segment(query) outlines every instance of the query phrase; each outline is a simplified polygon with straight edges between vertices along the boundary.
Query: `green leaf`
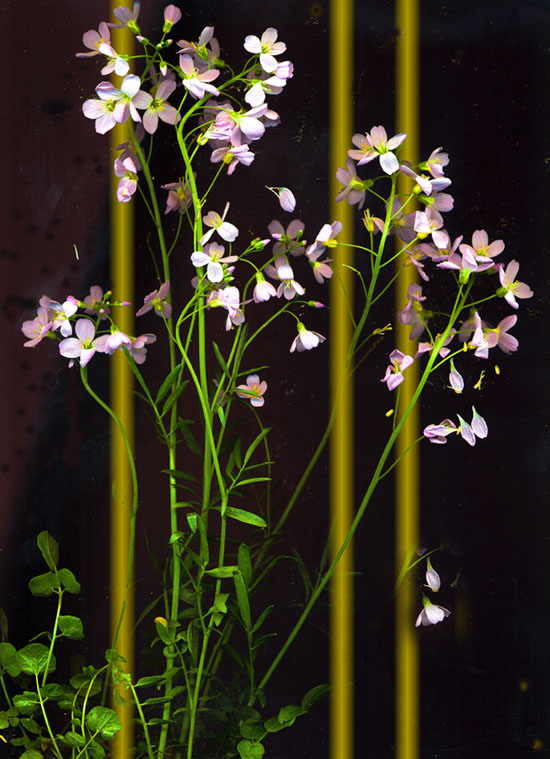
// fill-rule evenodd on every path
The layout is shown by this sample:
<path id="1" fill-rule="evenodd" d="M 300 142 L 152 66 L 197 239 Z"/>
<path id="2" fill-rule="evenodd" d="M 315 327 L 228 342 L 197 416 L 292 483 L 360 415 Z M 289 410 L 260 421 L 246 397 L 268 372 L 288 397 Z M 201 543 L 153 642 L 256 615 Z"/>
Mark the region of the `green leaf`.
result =
<path id="1" fill-rule="evenodd" d="M 59 627 L 63 635 L 68 638 L 74 640 L 81 639 L 84 637 L 82 621 L 78 617 L 69 615 L 61 615 L 59 618 Z"/>
<path id="2" fill-rule="evenodd" d="M 160 639 L 164 644 L 169 645 L 173 643 L 173 639 L 171 638 L 168 630 L 166 625 L 159 621 L 155 621 L 155 625 L 157 633 Z"/>
<path id="3" fill-rule="evenodd" d="M 34 577 L 29 581 L 28 586 L 31 593 L 36 596 L 49 596 L 56 590 L 59 588 L 59 581 L 56 575 L 52 572 L 48 572 Z"/>
<path id="4" fill-rule="evenodd" d="M 162 417 L 171 409 L 185 389 L 189 382 L 185 381 L 178 385 L 177 386 L 165 402 L 164 403 L 160 415 Z"/>
<path id="5" fill-rule="evenodd" d="M 178 426 L 181 430 L 182 436 L 189 450 L 199 456 L 201 456 L 202 452 L 196 440 L 189 427 L 193 422 L 190 420 L 181 420 Z"/>
<path id="6" fill-rule="evenodd" d="M 68 569 L 60 569 L 58 573 L 59 579 L 67 592 L 71 593 L 76 594 L 80 593 L 81 587 L 77 581 L 73 573 Z"/>
<path id="7" fill-rule="evenodd" d="M 265 750 L 262 744 L 258 742 L 255 742 L 245 739 L 238 742 L 237 748 L 241 759 L 260 759 L 264 756 Z"/>
<path id="8" fill-rule="evenodd" d="M 91 741 L 87 746 L 87 750 L 89 754 L 92 759 L 104 759 L 105 755 L 105 751 L 101 744 L 100 744 L 95 741 Z"/>
<path id="9" fill-rule="evenodd" d="M 226 509 L 226 515 L 243 523 L 262 528 L 266 528 L 267 524 L 263 518 L 250 512 L 237 508 L 228 506 Z"/>
<path id="10" fill-rule="evenodd" d="M 256 741 L 262 739 L 266 733 L 262 723 L 260 722 L 258 717 L 253 717 L 240 722 L 240 734 L 243 738 Z"/>
<path id="11" fill-rule="evenodd" d="M 222 370 L 223 374 L 230 378 L 230 373 L 226 363 L 216 342 L 212 341 L 212 345 L 214 352 L 216 358 L 219 365 Z"/>
<path id="12" fill-rule="evenodd" d="M 231 578 L 235 573 L 239 571 L 237 566 L 233 565 L 229 566 L 217 568 L 211 570 L 207 570 L 205 573 L 217 578 Z"/>
<path id="13" fill-rule="evenodd" d="M 162 383 L 158 391 L 155 401 L 155 405 L 158 405 L 167 393 L 170 388 L 175 382 L 181 370 L 181 364 L 178 364 L 174 369 L 173 368 Z"/>
<path id="14" fill-rule="evenodd" d="M 39 751 L 35 749 L 28 749 L 18 758 L 21 759 L 43 759 L 44 755 Z"/>
<path id="15" fill-rule="evenodd" d="M 244 626 L 247 631 L 250 631 L 251 627 L 251 618 L 250 607 L 246 585 L 240 570 L 239 572 L 235 573 L 233 577 L 237 599 L 239 609 Z"/>
<path id="16" fill-rule="evenodd" d="M 0 642 L 0 667 L 12 677 L 16 677 L 20 674 L 21 670 L 17 660 L 17 653 L 15 647 L 11 644 L 7 642 Z"/>
<path id="17" fill-rule="evenodd" d="M 47 565 L 50 570 L 56 570 L 59 558 L 59 547 L 57 541 L 46 531 L 41 531 L 37 538 L 37 544 Z"/>
<path id="18" fill-rule="evenodd" d="M 328 684 L 322 684 L 313 688 L 305 694 L 302 700 L 301 704 L 302 708 L 307 710 L 311 708 L 316 702 L 320 700 L 331 690 L 331 686 Z"/>
<path id="19" fill-rule="evenodd" d="M 77 733 L 73 731 L 69 731 L 63 736 L 66 742 L 70 747 L 74 748 L 78 748 L 83 746 L 86 742 L 82 735 Z"/>
<path id="20" fill-rule="evenodd" d="M 17 660 L 22 671 L 28 674 L 38 674 L 46 668 L 49 654 L 49 650 L 45 645 L 37 643 L 31 643 L 21 649 L 17 653 Z M 55 658 L 52 654 L 49 671 L 55 670 Z"/>
<path id="21" fill-rule="evenodd" d="M 281 708 L 277 718 L 281 724 L 292 725 L 297 717 L 303 715 L 308 711 L 301 706 L 293 705 L 289 705 Z"/>
<path id="22" fill-rule="evenodd" d="M 261 626 L 269 614 L 273 609 L 275 605 L 269 605 L 260 615 L 254 625 L 252 629 L 252 633 L 255 633 Z"/>
<path id="23" fill-rule="evenodd" d="M 99 732 L 102 738 L 109 740 L 121 729 L 121 723 L 119 717 L 113 710 L 106 707 L 96 706 L 88 714 L 86 718 L 86 724 L 89 730 L 93 732 Z"/>
<path id="24" fill-rule="evenodd" d="M 136 682 L 134 687 L 142 687 L 159 684 L 165 681 L 165 675 L 158 675 L 156 676 L 149 676 L 141 678 Z"/>
<path id="25" fill-rule="evenodd" d="M 238 567 L 247 585 L 250 584 L 252 577 L 252 568 L 249 547 L 245 544 L 240 544 L 238 551 Z"/>
<path id="26" fill-rule="evenodd" d="M 38 723 L 31 717 L 25 717 L 21 719 L 21 725 L 27 730 L 32 733 L 36 735 L 41 734 L 42 729 Z"/>
<path id="27" fill-rule="evenodd" d="M 41 694 L 44 699 L 50 699 L 57 700 L 65 695 L 65 691 L 61 685 L 54 683 L 50 683 L 41 688 Z"/>
<path id="28" fill-rule="evenodd" d="M 246 465 L 246 464 L 254 452 L 257 447 L 270 431 L 270 428 L 266 428 L 262 429 L 262 430 L 248 448 L 245 454 L 243 464 Z"/>
<path id="29" fill-rule="evenodd" d="M 234 487 L 247 485 L 248 484 L 254 484 L 252 483 L 271 481 L 271 477 L 264 476 L 260 477 L 249 478 L 242 480 L 238 480 Z"/>
<path id="30" fill-rule="evenodd" d="M 198 527 L 198 515 L 194 513 L 190 513 L 186 515 L 188 524 L 190 529 L 192 533 L 195 533 Z"/>
<path id="31" fill-rule="evenodd" d="M 40 701 L 37 693 L 25 691 L 23 693 L 14 695 L 13 698 L 13 704 L 23 714 L 27 715 L 31 714 L 40 708 Z"/>

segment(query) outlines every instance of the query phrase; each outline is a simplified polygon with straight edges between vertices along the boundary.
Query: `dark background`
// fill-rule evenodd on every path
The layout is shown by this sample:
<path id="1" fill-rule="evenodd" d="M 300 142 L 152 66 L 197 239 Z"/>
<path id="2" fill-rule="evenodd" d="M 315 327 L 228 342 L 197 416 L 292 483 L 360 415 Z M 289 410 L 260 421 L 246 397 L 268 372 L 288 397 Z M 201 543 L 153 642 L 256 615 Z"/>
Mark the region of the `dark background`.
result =
<path id="1" fill-rule="evenodd" d="M 468 419 L 472 402 L 489 423 L 489 437 L 472 449 L 456 438 L 444 447 L 422 446 L 422 543 L 445 548 L 436 561 L 442 577 L 441 603 L 454 611 L 444 624 L 419 630 L 422 653 L 422 757 L 519 757 L 550 753 L 550 676 L 547 647 L 550 601 L 547 584 L 550 532 L 547 465 L 548 454 L 547 227 L 550 161 L 548 96 L 550 7 L 548 2 L 453 2 L 421 2 L 421 156 L 441 145 L 449 152 L 455 210 L 445 220 L 452 237 L 482 228 L 507 243 L 502 260 L 519 259 L 521 279 L 532 286 L 536 297 L 521 303 L 513 334 L 520 340 L 519 354 L 476 361 L 470 356 L 460 365 L 470 389 L 485 368 L 485 389 L 452 396 L 444 378 L 434 381 L 423 401 L 423 425 L 460 413 Z M 90 643 L 106 644 L 108 458 L 107 425 L 102 413 L 82 394 L 76 372 L 69 372 L 49 344 L 24 350 L 20 322 L 31 317 L 42 293 L 61 299 L 70 291 L 83 298 L 91 284 L 108 282 L 108 207 L 106 189 L 112 164 L 105 137 L 97 136 L 79 109 L 100 79 L 96 60 L 76 60 L 83 32 L 108 18 L 107 3 L 32 2 L 32 13 L 23 13 L 21 3 L 0 2 L 4 34 L 5 110 L 1 125 L 5 155 L 1 192 L 2 224 L 1 253 L 2 393 L 0 565 L 2 606 L 10 617 L 10 639 L 21 646 L 40 626 L 48 605 L 29 604 L 26 583 L 40 568 L 33 542 L 42 528 L 57 536 L 67 565 L 73 567 L 85 590 L 74 611 L 84 616 Z M 269 220 L 282 217 L 269 193 L 251 192 L 250 187 L 287 184 L 298 196 L 297 210 L 311 239 L 328 217 L 328 4 L 299 2 L 262 3 L 236 0 L 183 8 L 184 17 L 174 30 L 174 39 L 196 39 L 204 25 L 213 24 L 227 58 L 241 59 L 243 37 L 275 25 L 295 65 L 295 77 L 273 102 L 283 125 L 265 134 L 251 169 L 237 168 L 232 212 L 236 224 L 263 236 Z M 357 536 L 356 631 L 357 757 L 393 757 L 393 500 L 389 479 L 377 494 Z M 283 487 L 290 487 L 301 471 L 301 454 L 323 430 L 328 382 L 328 346 L 306 355 L 286 357 L 293 334 L 279 328 L 270 334 L 269 352 L 257 361 L 272 364 L 264 419 L 282 430 L 273 441 Z M 380 123 L 393 135 L 395 28 L 393 3 L 358 3 L 355 20 L 355 130 L 363 132 Z M 328 634 L 326 616 L 316 613 L 273 680 L 270 701 L 274 711 L 327 677 Z M 392 346 L 390 335 L 357 378 L 357 492 L 361 490 L 386 424 L 387 391 L 379 382 Z M 326 467 L 323 462 L 283 537 L 297 546 L 313 569 L 318 562 L 327 525 Z M 293 731 L 278 734 L 267 747 L 271 756 L 328 756 L 327 706 L 322 704 Z M 145 482 L 142 510 L 144 529 L 161 539 L 160 493 Z M 299 576 L 283 572 L 274 591 L 293 611 L 302 598 Z M 139 22 L 144 30 L 161 24 L 163 4 L 144 0 Z M 138 460 L 151 453 L 148 421 L 138 416 Z M 99 363 L 89 371 L 93 386 L 106 395 L 108 379 Z M 153 289 L 146 266 L 137 276 L 137 298 Z M 327 312 L 312 314 L 307 325 L 327 335 Z M 144 597 L 150 581 L 145 561 L 139 569 Z M 182 256 L 181 288 L 190 275 Z M 74 260 L 73 243 L 78 245 L 81 261 Z M 448 587 L 460 571 L 456 590 Z M 493 323 L 509 311 L 500 308 Z M 168 171 L 162 182 L 176 180 Z"/>

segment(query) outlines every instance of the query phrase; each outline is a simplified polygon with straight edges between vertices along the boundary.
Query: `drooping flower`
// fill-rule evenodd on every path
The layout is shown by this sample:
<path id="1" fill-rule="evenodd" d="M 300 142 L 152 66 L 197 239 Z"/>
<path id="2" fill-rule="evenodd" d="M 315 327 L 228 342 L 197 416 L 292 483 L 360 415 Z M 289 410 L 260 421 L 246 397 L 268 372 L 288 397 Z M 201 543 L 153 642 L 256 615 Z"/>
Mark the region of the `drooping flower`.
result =
<path id="1" fill-rule="evenodd" d="M 278 35 L 277 29 L 269 28 L 265 30 L 260 38 L 254 35 L 249 35 L 245 37 L 244 47 L 247 51 L 255 54 L 259 54 L 259 58 L 262 69 L 268 73 L 274 72 L 277 68 L 278 63 L 274 56 L 280 55 L 286 51 L 286 45 L 282 42 L 276 42 Z"/>
<path id="2" fill-rule="evenodd" d="M 449 162 L 449 158 L 448 153 L 442 152 L 442 146 L 432 151 L 432 152 L 428 159 L 420 164 L 420 168 L 423 170 L 428 170 L 434 178 L 439 177 L 443 175 L 443 167 L 447 166 Z"/>
<path id="3" fill-rule="evenodd" d="M 426 296 L 422 296 L 422 287 L 415 283 L 409 285 L 407 294 L 409 299 L 405 307 L 398 312 L 398 320 L 405 325 L 412 325 L 413 327 L 409 335 L 409 339 L 413 340 L 420 336 L 424 330 L 429 319 L 433 315 L 431 311 L 425 311 L 421 302 L 426 300 Z"/>
<path id="4" fill-rule="evenodd" d="M 400 351 L 396 349 L 389 355 L 390 361 L 390 365 L 387 367 L 385 375 L 381 380 L 381 382 L 386 382 L 389 390 L 394 390 L 397 386 L 403 382 L 404 378 L 403 371 L 415 362 L 412 356 L 404 354 Z"/>
<path id="5" fill-rule="evenodd" d="M 150 333 L 146 333 L 131 339 L 131 345 L 128 350 L 136 364 L 140 365 L 145 362 L 147 353 L 146 345 L 154 343 L 157 339 L 156 335 Z"/>
<path id="6" fill-rule="evenodd" d="M 501 287 L 496 293 L 500 295 L 514 308 L 518 310 L 518 304 L 516 298 L 525 299 L 531 298 L 534 293 L 528 285 L 522 282 L 515 281 L 519 270 L 519 264 L 515 259 L 508 263 L 505 270 L 502 266 L 499 269 L 499 276 Z"/>
<path id="7" fill-rule="evenodd" d="M 441 583 L 439 574 L 434 570 L 429 557 L 427 559 L 426 582 L 426 586 L 430 588 L 434 592 L 439 591 Z"/>
<path id="8" fill-rule="evenodd" d="M 268 301 L 271 297 L 277 297 L 277 292 L 275 288 L 272 284 L 265 280 L 265 278 L 261 272 L 256 272 L 256 284 L 253 293 L 253 300 L 257 303 Z"/>
<path id="9" fill-rule="evenodd" d="M 264 405 L 264 398 L 262 397 L 265 393 L 267 389 L 267 382 L 260 380 L 258 375 L 251 375 L 247 377 L 246 384 L 240 385 L 236 387 L 236 392 L 239 397 L 250 401 L 251 405 L 255 407 L 260 407 Z"/>
<path id="10" fill-rule="evenodd" d="M 296 350 L 300 352 L 313 349 L 326 340 L 326 338 L 320 334 L 314 331 L 307 330 L 304 324 L 300 320 L 297 324 L 298 334 L 291 344 L 290 352 L 294 352 Z"/>
<path id="11" fill-rule="evenodd" d="M 154 310 L 156 315 L 168 319 L 170 318 L 172 311 L 172 307 L 166 300 L 170 290 L 170 282 L 167 281 L 162 284 L 158 290 L 155 290 L 145 297 L 143 305 L 136 314 L 136 317 L 143 315 L 149 311 Z"/>
<path id="12" fill-rule="evenodd" d="M 117 188 L 117 200 L 122 203 L 130 201 L 137 188 L 138 179 L 136 162 L 130 154 L 125 157 L 121 156 L 114 160 L 114 175 L 120 178 Z"/>
<path id="13" fill-rule="evenodd" d="M 432 603 L 428 598 L 424 596 L 423 601 L 424 608 L 419 614 L 415 623 L 416 627 L 436 624 L 442 621 L 452 613 L 449 610 L 441 606 Z"/>

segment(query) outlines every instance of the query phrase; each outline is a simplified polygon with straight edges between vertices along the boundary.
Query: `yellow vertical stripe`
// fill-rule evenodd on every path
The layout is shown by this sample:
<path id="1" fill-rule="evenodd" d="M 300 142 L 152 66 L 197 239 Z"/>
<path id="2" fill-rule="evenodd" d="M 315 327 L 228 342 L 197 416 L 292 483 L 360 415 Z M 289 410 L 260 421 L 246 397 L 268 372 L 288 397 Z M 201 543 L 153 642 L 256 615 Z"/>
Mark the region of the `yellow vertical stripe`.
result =
<path id="1" fill-rule="evenodd" d="M 405 580 L 398 591 L 396 599 L 396 655 L 396 703 L 395 734 L 397 759 L 419 759 L 419 657 L 418 640 L 414 626 L 415 608 L 419 601 L 417 590 Z M 419 13 L 418 0 L 396 0 L 396 25 L 399 32 L 396 49 L 396 132 L 407 132 L 404 150 L 408 159 L 414 163 L 418 161 L 419 143 Z M 405 455 L 396 468 L 396 528 L 395 543 L 396 567 L 400 568 L 409 550 L 415 548 L 419 541 L 419 463 L 418 446 Z M 401 455 L 418 437 L 419 414 L 413 411 L 404 427 L 397 443 L 397 456 Z M 408 404 L 418 380 L 417 366 L 413 364 L 405 373 L 405 381 L 401 384 L 400 402 L 402 411 Z M 399 277 L 396 292 L 396 310 L 403 308 L 406 302 L 408 286 L 414 281 L 414 266 L 407 269 L 407 276 Z M 405 353 L 414 355 L 415 347 L 408 338 L 410 328 L 396 322 L 396 346 Z M 402 184 L 405 189 L 411 186 L 409 181 Z"/>
<path id="2" fill-rule="evenodd" d="M 352 297 L 353 284 L 351 272 L 340 265 L 352 263 L 351 248 L 336 249 L 338 275 L 331 279 L 330 365 L 331 403 L 338 402 L 338 407 L 330 445 L 330 510 L 333 529 L 333 552 L 337 551 L 348 533 L 353 516 L 354 449 L 353 432 L 353 383 L 345 364 L 351 333 L 347 297 Z M 330 674 L 332 686 L 330 705 L 330 756 L 334 759 L 352 759 L 354 734 L 353 663 L 353 547 L 350 543 L 337 568 L 332 581 L 330 624 Z M 353 80 L 353 0 L 332 0 L 330 10 L 330 169 L 331 221 L 337 218 L 343 223 L 342 239 L 351 243 L 353 234 L 352 209 L 346 202 L 336 205 L 334 200 L 339 188 L 335 175 L 338 167 L 344 165 L 353 132 L 352 84 Z"/>
<path id="3" fill-rule="evenodd" d="M 111 477 L 112 485 L 110 531 L 111 576 L 110 622 L 111 636 L 115 635 L 123 606 L 124 616 L 117 636 L 116 649 L 126 660 L 129 671 L 133 671 L 133 631 L 134 617 L 133 590 L 127 584 L 130 524 L 129 516 L 132 508 L 132 484 L 125 446 L 119 431 L 113 422 L 111 429 Z M 134 298 L 133 293 L 134 271 L 133 203 L 118 203 L 116 196 L 118 180 L 111 170 L 110 209 L 111 277 L 114 299 L 132 301 L 132 306 L 117 309 L 113 315 L 119 329 L 128 334 L 133 335 Z M 111 363 L 111 405 L 126 431 L 129 442 L 133 449 L 133 376 L 125 358 L 120 351 L 116 351 Z M 119 708 L 115 706 L 122 722 L 122 729 L 113 745 L 113 758 L 118 759 L 130 759 L 134 754 L 132 715 L 130 708 Z M 114 47 L 120 55 L 132 55 L 134 36 L 126 30 L 113 29 L 111 35 Z M 111 159 L 115 157 L 114 149 L 127 139 L 127 126 L 118 124 L 110 133 L 111 141 Z M 111 10 L 122 5 L 118 0 L 112 0 Z"/>

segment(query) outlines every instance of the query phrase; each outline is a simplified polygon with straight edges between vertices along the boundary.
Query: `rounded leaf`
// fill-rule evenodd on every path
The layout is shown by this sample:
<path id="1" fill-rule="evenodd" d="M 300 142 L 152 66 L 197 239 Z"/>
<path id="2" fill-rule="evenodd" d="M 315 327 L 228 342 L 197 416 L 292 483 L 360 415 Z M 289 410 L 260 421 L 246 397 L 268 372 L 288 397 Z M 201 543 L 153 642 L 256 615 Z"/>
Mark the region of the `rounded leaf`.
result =
<path id="1" fill-rule="evenodd" d="M 28 674 L 38 674 L 46 668 L 49 654 L 49 650 L 45 645 L 38 643 L 31 643 L 21 649 L 17 653 L 17 661 L 22 671 Z M 49 671 L 55 670 L 55 658 L 52 653 L 50 662 Z"/>
<path id="2" fill-rule="evenodd" d="M 100 733 L 102 738 L 109 740 L 121 729 L 121 723 L 119 717 L 113 710 L 106 707 L 96 706 L 89 713 L 86 718 L 86 724 L 89 730 Z"/>

